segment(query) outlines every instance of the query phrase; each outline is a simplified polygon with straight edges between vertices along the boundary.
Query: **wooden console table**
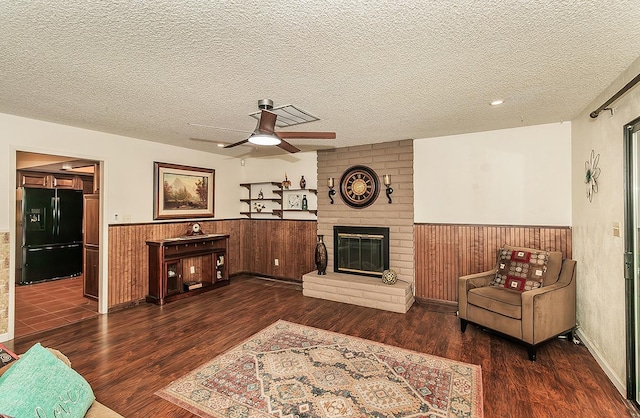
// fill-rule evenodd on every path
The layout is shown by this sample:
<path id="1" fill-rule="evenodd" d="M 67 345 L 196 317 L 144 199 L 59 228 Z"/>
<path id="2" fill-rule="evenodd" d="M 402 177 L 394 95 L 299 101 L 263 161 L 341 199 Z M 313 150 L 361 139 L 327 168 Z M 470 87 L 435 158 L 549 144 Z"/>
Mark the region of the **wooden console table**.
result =
<path id="1" fill-rule="evenodd" d="M 150 240 L 146 242 L 149 252 L 148 260 L 149 264 L 149 292 L 145 301 L 161 305 L 176 300 L 202 293 L 229 284 L 228 269 L 226 264 L 229 235 L 217 234 L 204 234 L 159 240 Z"/>

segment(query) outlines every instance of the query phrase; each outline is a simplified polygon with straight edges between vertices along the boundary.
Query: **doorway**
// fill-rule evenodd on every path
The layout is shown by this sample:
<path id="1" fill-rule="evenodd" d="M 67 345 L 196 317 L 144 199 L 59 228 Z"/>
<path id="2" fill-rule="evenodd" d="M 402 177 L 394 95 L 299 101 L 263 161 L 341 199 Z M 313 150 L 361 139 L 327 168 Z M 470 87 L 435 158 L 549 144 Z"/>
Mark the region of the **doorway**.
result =
<path id="1" fill-rule="evenodd" d="M 99 231 L 99 206 L 100 162 L 72 157 L 16 151 L 16 252 L 14 338 L 59 327 L 98 315 L 98 257 L 92 256 L 100 250 L 90 242 L 91 252 L 87 259 L 87 231 Z M 87 217 L 87 208 L 94 209 Z"/>
<path id="2" fill-rule="evenodd" d="M 624 165 L 625 185 L 625 252 L 624 257 L 625 271 L 626 319 L 627 387 L 627 398 L 639 405 L 640 395 L 640 273 L 640 138 L 640 117 L 625 126 L 624 131 L 624 155 L 625 161 Z"/>

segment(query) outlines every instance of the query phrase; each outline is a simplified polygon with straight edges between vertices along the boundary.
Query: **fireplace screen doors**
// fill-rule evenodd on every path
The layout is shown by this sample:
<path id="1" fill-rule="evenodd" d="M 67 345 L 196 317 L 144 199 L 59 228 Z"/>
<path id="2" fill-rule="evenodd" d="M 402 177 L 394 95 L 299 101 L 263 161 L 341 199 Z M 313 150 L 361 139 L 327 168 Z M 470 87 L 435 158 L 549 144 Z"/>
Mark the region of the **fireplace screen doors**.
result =
<path id="1" fill-rule="evenodd" d="M 334 271 L 344 273 L 381 277 L 383 271 L 389 268 L 389 228 L 365 227 L 334 226 Z"/>

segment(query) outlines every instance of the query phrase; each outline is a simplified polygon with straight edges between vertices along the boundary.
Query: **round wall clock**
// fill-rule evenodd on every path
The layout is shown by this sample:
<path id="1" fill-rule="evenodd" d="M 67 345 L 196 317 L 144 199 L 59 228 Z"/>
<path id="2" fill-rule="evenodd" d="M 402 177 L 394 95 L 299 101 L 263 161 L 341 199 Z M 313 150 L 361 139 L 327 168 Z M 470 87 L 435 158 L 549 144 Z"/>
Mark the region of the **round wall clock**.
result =
<path id="1" fill-rule="evenodd" d="M 344 172 L 341 178 L 340 185 L 340 194 L 344 202 L 348 205 L 354 208 L 364 208 L 369 206 L 375 202 L 379 194 L 379 183 L 377 174 L 370 168 L 365 166 L 357 165 L 351 167 Z"/>

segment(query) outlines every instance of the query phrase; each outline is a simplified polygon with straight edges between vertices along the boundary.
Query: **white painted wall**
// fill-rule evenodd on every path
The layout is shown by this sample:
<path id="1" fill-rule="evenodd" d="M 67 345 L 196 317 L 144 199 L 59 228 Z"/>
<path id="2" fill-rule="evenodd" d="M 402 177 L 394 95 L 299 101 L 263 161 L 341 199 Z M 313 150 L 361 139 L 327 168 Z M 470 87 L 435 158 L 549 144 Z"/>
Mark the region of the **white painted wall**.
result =
<path id="1" fill-rule="evenodd" d="M 572 146 L 573 256 L 577 261 L 577 312 L 580 329 L 580 335 L 621 393 L 626 394 L 625 311 L 625 292 L 623 255 L 624 249 L 624 236 L 618 237 L 613 236 L 613 222 L 621 222 L 621 236 L 625 232 L 624 208 L 624 172 L 623 126 L 640 116 L 640 87 L 635 87 L 612 105 L 616 109 L 613 115 L 604 110 L 597 119 L 591 119 L 588 114 L 598 107 L 640 72 L 640 57 L 596 99 L 572 121 Z M 601 155 L 598 166 L 602 169 L 598 181 L 598 191 L 590 203 L 586 196 L 584 178 L 585 174 L 584 167 L 592 150 Z"/>
<path id="2" fill-rule="evenodd" d="M 0 179 L 0 196 L 13 195 L 15 182 L 10 182 L 9 178 L 15 174 L 15 151 L 19 150 L 92 159 L 104 161 L 106 173 L 103 179 L 105 188 L 103 195 L 108 223 L 115 223 L 114 214 L 119 214 L 120 223 L 127 214 L 131 219 L 130 223 L 153 222 L 153 162 L 157 161 L 216 169 L 215 218 L 237 218 L 237 180 L 241 174 L 241 168 L 238 162 L 218 155 L 110 134 L 8 115 L 0 113 L 0 167 L 6 167 L 4 180 Z M 0 207 L 0 229 L 8 228 L 8 212 L 13 209 L 6 200 Z"/>
<path id="3" fill-rule="evenodd" d="M 566 226 L 571 225 L 571 123 L 566 122 L 467 134 L 414 140 L 414 219 L 416 223 L 449 223 Z"/>

